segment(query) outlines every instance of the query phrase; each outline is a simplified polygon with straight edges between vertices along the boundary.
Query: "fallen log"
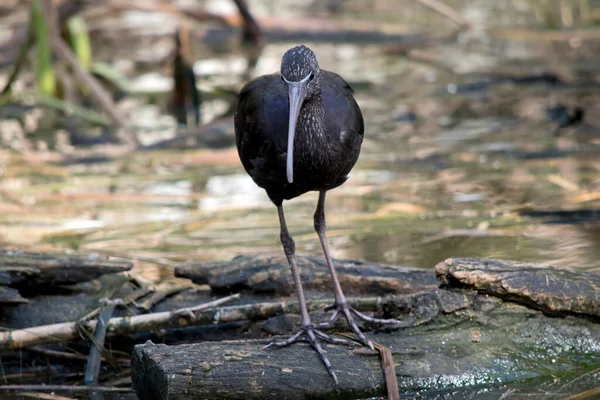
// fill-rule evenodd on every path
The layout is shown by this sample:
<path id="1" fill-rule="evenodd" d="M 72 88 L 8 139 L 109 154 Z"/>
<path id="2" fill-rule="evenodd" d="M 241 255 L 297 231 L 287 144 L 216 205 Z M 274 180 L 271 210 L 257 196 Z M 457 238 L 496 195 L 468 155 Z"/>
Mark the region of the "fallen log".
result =
<path id="1" fill-rule="evenodd" d="M 197 284 L 208 284 L 215 293 L 232 292 L 244 289 L 260 292 L 284 294 L 292 294 L 294 285 L 287 260 L 284 255 L 258 255 L 254 256 L 238 256 L 229 261 L 203 262 L 190 262 L 175 267 L 175 276 L 190 279 Z M 404 267 L 386 266 L 354 260 L 333 260 L 341 284 L 347 294 L 351 295 L 366 294 L 370 296 L 413 293 L 438 287 L 439 283 L 430 271 Z M 297 261 L 304 287 L 308 290 L 314 289 L 331 293 L 332 288 L 330 275 L 324 257 L 314 257 L 298 256 Z"/>
<path id="2" fill-rule="evenodd" d="M 369 338 L 391 349 L 396 367 L 397 381 L 401 393 L 419 393 L 424 398 L 434 398 L 444 392 L 460 391 L 462 399 L 478 399 L 482 393 L 497 393 L 496 399 L 513 385 L 523 385 L 522 380 L 532 381 L 528 390 L 543 388 L 562 378 L 573 379 L 598 367 L 600 352 L 597 341 L 600 336 L 600 325 L 579 317 L 551 318 L 541 312 L 472 291 L 435 290 L 430 292 L 391 298 L 382 306 L 393 316 L 404 318 L 403 328 L 391 333 L 368 334 Z M 336 399 L 354 399 L 385 395 L 384 379 L 377 353 L 364 348 L 350 348 L 338 346 L 326 346 L 328 356 L 338 374 L 339 384 L 335 386 L 317 356 L 307 344 L 296 344 L 279 350 L 263 350 L 266 340 L 215 342 L 174 346 L 147 344 L 136 346 L 132 358 L 132 380 L 140 399 L 289 399 L 321 398 Z M 519 386 L 522 393 L 528 388 Z"/>
<path id="3" fill-rule="evenodd" d="M 0 251 L 0 271 L 5 280 L 12 284 L 26 283 L 27 286 L 38 285 L 68 285 L 92 280 L 104 274 L 123 272 L 129 270 L 134 266 L 129 262 L 103 259 L 95 255 L 88 256 L 41 253 L 32 253 L 12 250 Z"/>
<path id="4" fill-rule="evenodd" d="M 446 286 L 405 295 L 388 296 L 377 308 L 384 318 L 395 318 L 401 321 L 399 325 L 368 334 L 370 339 L 391 349 L 400 393 L 420 395 L 423 399 L 454 398 L 467 399 L 498 398 L 513 391 L 541 395 L 560 392 L 560 398 L 597 387 L 597 372 L 600 365 L 600 324 L 592 317 L 600 304 L 597 294 L 596 275 L 581 271 L 495 260 L 451 259 L 437 266 L 437 273 Z M 385 395 L 384 379 L 377 353 L 361 348 L 326 346 L 328 356 L 338 374 L 340 384 L 335 386 L 315 353 L 305 344 L 296 344 L 279 350 L 262 350 L 266 340 L 243 340 L 224 342 L 209 342 L 176 346 L 146 344 L 136 346 L 132 358 L 132 380 L 140 399 L 301 399 L 309 398 L 354 399 Z"/>
<path id="5" fill-rule="evenodd" d="M 0 304 L 14 304 L 27 303 L 28 301 L 20 295 L 16 289 L 0 286 Z"/>
<path id="6" fill-rule="evenodd" d="M 593 317 L 600 318 L 600 275 L 575 269 L 503 260 L 487 260 L 464 258 L 452 258 L 438 264 L 436 268 L 436 274 L 443 284 L 454 286 L 467 286 L 494 296 L 524 304 L 554 315 L 562 315 L 571 313 L 587 315 Z"/>

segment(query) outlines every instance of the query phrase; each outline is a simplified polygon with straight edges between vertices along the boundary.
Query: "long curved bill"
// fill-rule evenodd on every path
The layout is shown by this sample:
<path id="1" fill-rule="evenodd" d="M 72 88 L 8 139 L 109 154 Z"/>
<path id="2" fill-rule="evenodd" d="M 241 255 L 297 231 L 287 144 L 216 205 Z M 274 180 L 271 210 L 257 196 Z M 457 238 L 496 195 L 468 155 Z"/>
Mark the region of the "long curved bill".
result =
<path id="1" fill-rule="evenodd" d="M 289 122 L 288 135 L 287 158 L 286 169 L 287 181 L 292 184 L 293 180 L 293 160 L 294 140 L 297 120 L 304 100 L 306 96 L 307 88 L 307 84 L 304 78 L 301 82 L 290 82 L 286 80 L 288 86 L 289 108 Z"/>

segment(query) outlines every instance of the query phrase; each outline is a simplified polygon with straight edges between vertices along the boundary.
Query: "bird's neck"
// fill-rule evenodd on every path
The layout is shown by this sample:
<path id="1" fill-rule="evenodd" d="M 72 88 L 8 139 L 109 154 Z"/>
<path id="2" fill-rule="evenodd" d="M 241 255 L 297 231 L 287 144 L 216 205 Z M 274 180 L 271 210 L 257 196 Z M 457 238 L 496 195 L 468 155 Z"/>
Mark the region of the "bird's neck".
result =
<path id="1" fill-rule="evenodd" d="M 299 115 L 297 126 L 302 128 L 298 134 L 309 136 L 313 140 L 317 140 L 324 137 L 325 126 L 324 122 L 325 114 L 321 94 L 310 97 L 311 98 L 304 102 Z"/>

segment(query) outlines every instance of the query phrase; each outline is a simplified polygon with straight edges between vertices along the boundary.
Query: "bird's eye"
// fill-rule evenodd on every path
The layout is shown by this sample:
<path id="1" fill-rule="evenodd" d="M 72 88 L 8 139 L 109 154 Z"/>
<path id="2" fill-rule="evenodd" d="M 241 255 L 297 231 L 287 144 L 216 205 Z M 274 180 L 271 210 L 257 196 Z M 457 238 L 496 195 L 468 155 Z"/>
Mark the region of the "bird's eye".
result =
<path id="1" fill-rule="evenodd" d="M 314 78 L 314 74 L 312 71 L 309 76 L 309 81 L 312 81 Z"/>

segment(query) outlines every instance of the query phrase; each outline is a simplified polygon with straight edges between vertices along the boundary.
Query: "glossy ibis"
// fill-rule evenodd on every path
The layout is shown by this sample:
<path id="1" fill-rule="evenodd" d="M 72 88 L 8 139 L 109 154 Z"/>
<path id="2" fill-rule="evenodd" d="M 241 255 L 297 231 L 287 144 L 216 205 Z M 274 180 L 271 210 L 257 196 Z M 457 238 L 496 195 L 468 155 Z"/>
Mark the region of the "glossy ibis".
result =
<path id="1" fill-rule="evenodd" d="M 329 327 L 341 316 L 345 317 L 355 334 L 357 341 L 371 348 L 372 344 L 361 331 L 355 322 L 356 318 L 375 323 L 394 324 L 399 321 L 376 319 L 359 312 L 350 307 L 340 285 L 330 254 L 326 238 L 325 207 L 326 192 L 344 183 L 359 156 L 364 130 L 362 112 L 353 97 L 352 89 L 339 75 L 319 68 L 315 54 L 308 47 L 301 45 L 288 50 L 282 59 L 280 72 L 259 77 L 246 84 L 239 93 L 235 120 L 236 142 L 239 155 L 245 169 L 257 185 L 263 188 L 277 208 L 280 224 L 280 239 L 291 269 L 300 306 L 303 327 L 289 339 L 270 343 L 267 347 L 283 347 L 300 340 L 306 340 L 318 354 L 336 383 L 337 377 L 319 342 L 346 344 L 356 343 L 331 337 L 316 329 Z M 314 217 L 314 226 L 322 245 L 335 290 L 335 311 L 327 322 L 314 326 L 309 316 L 295 256 L 295 244 L 287 228 L 282 205 L 283 201 L 297 197 L 309 191 L 319 191 L 319 198 Z"/>

